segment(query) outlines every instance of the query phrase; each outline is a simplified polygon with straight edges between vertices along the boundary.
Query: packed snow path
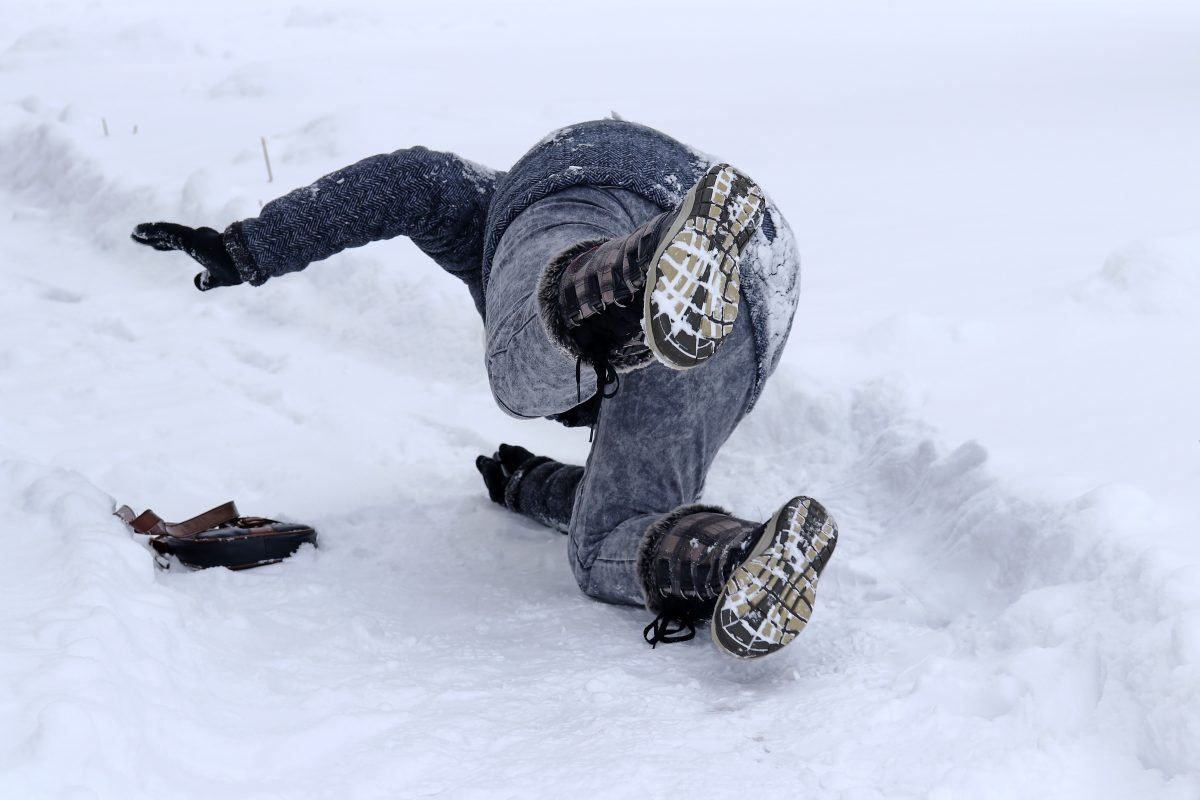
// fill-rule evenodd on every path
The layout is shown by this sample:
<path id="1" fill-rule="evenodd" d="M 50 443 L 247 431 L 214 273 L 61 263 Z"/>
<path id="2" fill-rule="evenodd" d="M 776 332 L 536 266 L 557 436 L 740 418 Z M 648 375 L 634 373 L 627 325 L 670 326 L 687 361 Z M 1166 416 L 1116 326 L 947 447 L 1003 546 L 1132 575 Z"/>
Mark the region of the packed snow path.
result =
<path id="1" fill-rule="evenodd" d="M 1200 549 L 1194 540 L 1200 460 L 1197 306 L 1200 302 L 1198 12 L 1145 2 L 969 9 L 960 4 L 785 9 L 617 5 L 572 22 L 556 3 L 392 9 L 364 2 L 250 8 L 224 0 L 183 9 L 138 1 L 114 7 L 11 1 L 0 17 L 0 797 L 647 797 L 733 794 L 769 797 L 1188 798 L 1200 797 Z M 640 640 L 646 612 L 594 603 L 578 593 L 565 562 L 565 540 L 488 503 L 472 459 L 507 440 L 578 464 L 587 454 L 586 433 L 508 419 L 493 406 L 482 371 L 481 330 L 464 288 L 405 242 L 375 244 L 266 285 L 195 293 L 187 257 L 139 249 L 126 238 L 136 222 L 161 219 L 220 227 L 274 196 L 362 156 L 420 143 L 503 168 L 548 130 L 613 108 L 746 168 L 789 213 L 805 256 L 804 295 L 783 366 L 716 463 L 704 498 L 760 519 L 797 491 L 821 498 L 841 524 L 840 546 L 820 587 L 814 621 L 794 646 L 758 664 L 723 658 L 705 637 L 652 651 Z M 110 516 L 115 501 L 182 518 L 231 497 L 248 513 L 290 516 L 316 525 L 323 544 L 280 565 L 244 573 L 155 571 L 148 550 Z M 696 117 L 694 93 L 664 91 L 663 40 L 685 48 L 718 32 L 759 59 L 754 80 L 719 70 L 704 98 L 741 98 L 736 115 Z M 628 47 L 623 58 L 577 60 L 582 39 Z M 276 180 L 268 186 L 259 137 L 268 138 Z"/>

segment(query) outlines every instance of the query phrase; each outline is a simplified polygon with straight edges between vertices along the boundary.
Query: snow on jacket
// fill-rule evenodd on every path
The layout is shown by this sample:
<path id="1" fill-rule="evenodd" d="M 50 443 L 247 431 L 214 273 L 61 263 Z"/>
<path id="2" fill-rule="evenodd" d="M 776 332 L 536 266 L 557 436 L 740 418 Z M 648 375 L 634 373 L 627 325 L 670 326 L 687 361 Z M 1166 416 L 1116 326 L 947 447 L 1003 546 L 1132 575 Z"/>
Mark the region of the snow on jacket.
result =
<path id="1" fill-rule="evenodd" d="M 562 128 L 543 139 L 504 174 L 451 154 L 415 147 L 364 159 L 268 203 L 257 217 L 233 223 L 224 233 L 224 241 L 243 279 L 258 286 L 270 278 L 298 270 L 348 248 L 404 234 L 441 267 L 465 281 L 481 316 L 486 313 L 484 299 L 493 256 L 508 225 L 529 205 L 559 190 L 576 185 L 616 186 L 636 193 L 665 210 L 673 207 L 715 160 L 651 128 L 621 120 L 599 120 Z M 743 255 L 741 289 L 755 339 L 757 378 L 751 408 L 776 365 L 791 326 L 799 291 L 799 262 L 790 228 L 768 196 L 767 218 Z"/>

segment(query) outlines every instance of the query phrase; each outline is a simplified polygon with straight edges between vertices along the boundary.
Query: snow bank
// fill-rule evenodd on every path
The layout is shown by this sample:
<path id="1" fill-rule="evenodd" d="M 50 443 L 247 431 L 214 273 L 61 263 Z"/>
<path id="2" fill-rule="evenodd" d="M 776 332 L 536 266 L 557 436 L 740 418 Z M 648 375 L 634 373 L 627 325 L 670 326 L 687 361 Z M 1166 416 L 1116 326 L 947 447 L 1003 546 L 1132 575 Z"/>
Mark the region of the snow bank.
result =
<path id="1" fill-rule="evenodd" d="M 15 3 L 0 39 L 0 331 L 0 794 L 6 797 L 156 797 L 657 796 L 739 792 L 841 798 L 1195 798 L 1200 790 L 1200 557 L 1194 536 L 1200 466 L 1194 432 L 1200 249 L 1192 195 L 1200 166 L 1197 110 L 1178 101 L 1194 76 L 1195 12 L 1151 4 L 882 7 L 743 11 L 616 4 L 587 23 L 596 41 L 629 43 L 629 57 L 581 64 L 578 39 L 558 36 L 561 9 L 540 3 L 449 16 L 437 6 L 157 6 L 139 1 L 119 9 Z M 155 218 L 219 227 L 264 201 L 359 156 L 423 142 L 503 168 L 548 130 L 613 108 L 728 157 L 762 180 L 793 224 L 806 266 L 797 323 L 777 376 L 715 463 L 704 498 L 761 518 L 798 490 L 823 499 L 843 531 L 805 639 L 764 663 L 732 663 L 705 640 L 650 651 L 639 638 L 646 613 L 589 602 L 572 584 L 563 540 L 488 503 L 471 462 L 505 440 L 579 464 L 587 455 L 586 433 L 509 419 L 490 404 L 478 328 L 466 290 L 403 241 L 371 246 L 253 290 L 192 291 L 190 261 L 128 244 L 132 224 Z M 230 497 L 249 513 L 298 517 L 320 529 L 322 543 L 279 565 L 245 573 L 156 571 L 146 548 L 109 515 L 118 500 L 180 519 Z M 663 97 L 661 40 L 701 41 L 719 13 L 732 41 L 755 43 L 759 79 L 723 70 L 706 96 L 741 99 L 754 113 L 696 118 L 694 94 Z M 266 185 L 258 137 L 268 136 L 277 181 Z"/>

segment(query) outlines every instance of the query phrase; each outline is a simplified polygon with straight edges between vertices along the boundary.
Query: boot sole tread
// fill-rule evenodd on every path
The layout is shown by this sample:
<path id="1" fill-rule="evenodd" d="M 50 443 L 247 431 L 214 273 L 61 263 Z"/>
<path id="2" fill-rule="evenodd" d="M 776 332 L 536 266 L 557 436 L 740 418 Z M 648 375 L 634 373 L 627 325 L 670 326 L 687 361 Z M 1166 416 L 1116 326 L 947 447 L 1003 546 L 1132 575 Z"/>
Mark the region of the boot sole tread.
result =
<path id="1" fill-rule="evenodd" d="M 754 182 L 726 163 L 713 166 L 686 195 L 678 216 L 650 262 L 646 282 L 643 322 L 646 343 L 661 363 L 678 370 L 691 369 L 711 357 L 732 330 L 738 314 L 740 294 L 739 262 L 743 249 L 762 223 L 765 201 L 762 192 Z"/>
<path id="2" fill-rule="evenodd" d="M 789 501 L 776 512 L 742 564 L 733 572 L 716 602 L 711 624 L 712 639 L 719 649 L 738 658 L 758 658 L 774 652 L 787 645 L 804 629 L 812 615 L 818 578 L 837 543 L 837 525 L 821 504 L 811 498 L 799 496 Z"/>

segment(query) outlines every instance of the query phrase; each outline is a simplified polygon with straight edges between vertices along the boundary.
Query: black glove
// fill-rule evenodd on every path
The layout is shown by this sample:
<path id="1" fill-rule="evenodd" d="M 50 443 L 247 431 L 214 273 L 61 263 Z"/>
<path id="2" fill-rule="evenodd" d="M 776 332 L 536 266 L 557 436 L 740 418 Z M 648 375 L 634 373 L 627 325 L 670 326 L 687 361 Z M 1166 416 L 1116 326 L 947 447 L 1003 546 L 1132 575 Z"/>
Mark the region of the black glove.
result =
<path id="1" fill-rule="evenodd" d="M 173 223 L 142 223 L 134 228 L 131 238 L 135 241 L 161 251 L 181 250 L 206 268 L 194 277 L 194 285 L 203 292 L 216 287 L 237 285 L 243 282 L 233 261 L 223 243 L 222 235 L 214 229 L 206 227 L 193 228 Z"/>
<path id="2" fill-rule="evenodd" d="M 483 477 L 490 499 L 498 504 L 505 505 L 505 493 L 509 482 L 515 472 L 527 462 L 536 457 L 524 447 L 505 444 L 501 444 L 498 451 L 491 457 L 482 454 L 476 458 L 476 466 Z"/>
<path id="3" fill-rule="evenodd" d="M 522 447 L 502 443 L 492 458 L 482 454 L 476 460 L 476 466 L 482 475 L 490 497 L 494 502 L 546 526 L 564 533 L 568 533 L 578 488 L 584 475 L 584 467 L 565 464 L 544 456 L 537 456 Z"/>

